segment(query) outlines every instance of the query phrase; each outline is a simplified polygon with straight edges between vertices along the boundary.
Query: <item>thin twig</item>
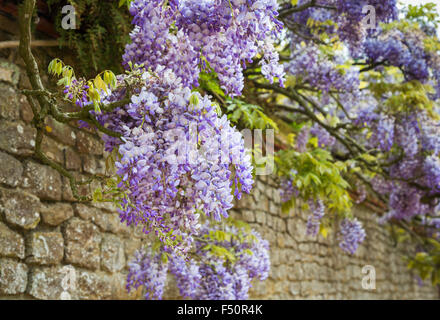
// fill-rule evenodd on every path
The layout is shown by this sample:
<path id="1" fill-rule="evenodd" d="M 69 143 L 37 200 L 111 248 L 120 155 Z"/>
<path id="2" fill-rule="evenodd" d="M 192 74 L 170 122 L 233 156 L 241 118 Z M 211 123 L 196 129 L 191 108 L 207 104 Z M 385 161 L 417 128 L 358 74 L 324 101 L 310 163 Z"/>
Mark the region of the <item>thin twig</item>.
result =
<path id="1" fill-rule="evenodd" d="M 30 42 L 30 46 L 33 47 L 53 47 L 60 46 L 60 44 L 58 40 L 35 40 Z M 12 40 L 10 41 L 4 41 L 0 42 L 0 49 L 4 49 L 15 48 L 19 47 L 20 41 L 16 40 Z"/>

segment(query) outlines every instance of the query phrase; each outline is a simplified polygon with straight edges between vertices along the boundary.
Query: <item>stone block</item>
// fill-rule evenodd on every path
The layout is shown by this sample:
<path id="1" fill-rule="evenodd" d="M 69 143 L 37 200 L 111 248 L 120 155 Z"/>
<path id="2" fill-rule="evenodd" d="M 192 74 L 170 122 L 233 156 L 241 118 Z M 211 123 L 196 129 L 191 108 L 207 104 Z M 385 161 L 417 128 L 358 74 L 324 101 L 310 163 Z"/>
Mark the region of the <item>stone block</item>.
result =
<path id="1" fill-rule="evenodd" d="M 51 128 L 49 133 L 48 131 L 48 135 L 55 139 L 63 144 L 71 146 L 75 146 L 76 144 L 77 137 L 74 129 L 67 124 L 62 123 L 58 122 L 51 117 L 47 117 L 46 120 L 46 125 Z"/>
<path id="2" fill-rule="evenodd" d="M 22 95 L 20 96 L 19 97 L 19 102 L 20 106 L 19 108 L 20 112 L 20 116 L 23 121 L 27 124 L 30 124 L 34 116 L 33 111 L 26 97 Z"/>
<path id="3" fill-rule="evenodd" d="M 97 273 L 86 271 L 80 271 L 78 276 L 77 289 L 78 298 L 82 300 L 100 300 L 111 299 L 112 295 L 112 284 L 111 277 L 103 273 Z"/>
<path id="4" fill-rule="evenodd" d="M 102 269 L 113 273 L 122 270 L 125 266 L 125 259 L 124 244 L 116 235 L 107 234 L 103 236 L 101 248 L 101 265 Z"/>
<path id="5" fill-rule="evenodd" d="M 59 164 L 63 165 L 64 163 L 64 146 L 63 146 L 51 138 L 46 136 L 44 136 L 42 141 L 41 148 L 42 152 L 51 160 L 56 162 Z"/>
<path id="6" fill-rule="evenodd" d="M 27 278 L 28 268 L 25 264 L 9 259 L 0 259 L 0 294 L 13 295 L 22 293 L 26 290 L 27 282 Z"/>
<path id="7" fill-rule="evenodd" d="M 23 172 L 23 167 L 20 161 L 6 153 L 0 151 L 0 183 L 5 184 L 12 187 L 16 187 L 20 183 Z"/>
<path id="8" fill-rule="evenodd" d="M 20 70 L 18 66 L 4 59 L 0 59 L 0 82 L 5 82 L 14 86 L 18 84 L 20 76 Z"/>
<path id="9" fill-rule="evenodd" d="M 51 204 L 43 205 L 41 209 L 41 214 L 43 222 L 51 226 L 57 226 L 74 216 L 74 212 L 71 205 L 66 203 L 55 203 Z"/>
<path id="10" fill-rule="evenodd" d="M 37 232 L 35 231 L 30 234 L 28 241 L 28 255 L 26 262 L 33 263 L 43 265 L 51 265 L 59 263 L 63 259 L 64 251 L 64 240 L 62 234 L 59 232 Z"/>
<path id="11" fill-rule="evenodd" d="M 78 131 L 77 136 L 76 144 L 77 148 L 80 153 L 98 155 L 102 155 L 103 153 L 103 145 L 99 138 L 83 131 Z"/>
<path id="12" fill-rule="evenodd" d="M 105 175 L 106 173 L 105 162 L 101 159 L 97 159 L 95 156 L 91 155 L 85 155 L 82 157 L 83 169 L 84 171 L 93 175 L 96 174 Z"/>
<path id="13" fill-rule="evenodd" d="M 6 221 L 11 224 L 26 229 L 34 229 L 40 221 L 40 213 L 41 205 L 38 198 L 21 190 L 12 190 L 0 188 L 0 211 L 4 212 Z"/>
<path id="14" fill-rule="evenodd" d="M 22 185 L 25 189 L 26 188 L 32 193 L 36 195 L 41 199 L 46 200 L 61 200 L 62 190 L 62 186 L 61 177 L 59 173 L 54 169 L 48 166 L 44 165 L 31 161 L 27 161 L 25 165 L 24 177 Z"/>
<path id="15" fill-rule="evenodd" d="M 89 222 L 83 221 L 77 218 L 73 218 L 67 222 L 64 233 L 66 246 L 65 249 L 66 253 L 65 254 L 66 261 L 75 265 L 94 270 L 98 269 L 100 264 L 100 250 L 101 236 L 96 226 Z"/>
<path id="16" fill-rule="evenodd" d="M 29 126 L 19 122 L 9 122 L 4 120 L 0 120 L 0 149 L 1 149 L 10 153 L 23 156 L 28 156 L 34 153 L 35 144 L 36 130 Z"/>
<path id="17" fill-rule="evenodd" d="M 12 120 L 17 120 L 20 116 L 18 104 L 17 94 L 13 87 L 9 85 L 3 84 L 5 83 L 0 83 L 0 117 L 5 119 Z"/>
<path id="18" fill-rule="evenodd" d="M 134 258 L 134 254 L 137 250 L 141 248 L 142 244 L 142 241 L 139 239 L 130 238 L 130 239 L 125 240 L 125 246 L 124 244 L 125 250 L 125 254 L 127 259 L 127 263 L 128 263 Z"/>
<path id="19" fill-rule="evenodd" d="M 18 233 L 14 231 L 7 227 L 4 223 L 0 222 L 0 256 L 16 258 L 23 259 L 25 255 L 25 247 L 24 238 Z"/>
<path id="20" fill-rule="evenodd" d="M 138 290 L 131 289 L 129 293 L 126 288 L 126 279 L 127 275 L 118 273 L 113 275 L 111 280 L 112 292 L 112 299 L 123 300 L 132 300 L 143 299 L 142 292 L 142 287 L 139 287 Z"/>
<path id="21" fill-rule="evenodd" d="M 76 299 L 77 273 L 72 266 L 58 266 L 54 267 L 39 267 L 33 268 L 30 274 L 28 293 L 35 298 L 45 300 L 58 300 L 62 299 L 62 294 L 68 293 L 71 299 Z"/>
<path id="22" fill-rule="evenodd" d="M 74 149 L 70 148 L 66 148 L 65 151 L 65 166 L 67 170 L 74 170 L 78 171 L 81 170 L 82 165 L 81 158 L 77 152 Z"/>

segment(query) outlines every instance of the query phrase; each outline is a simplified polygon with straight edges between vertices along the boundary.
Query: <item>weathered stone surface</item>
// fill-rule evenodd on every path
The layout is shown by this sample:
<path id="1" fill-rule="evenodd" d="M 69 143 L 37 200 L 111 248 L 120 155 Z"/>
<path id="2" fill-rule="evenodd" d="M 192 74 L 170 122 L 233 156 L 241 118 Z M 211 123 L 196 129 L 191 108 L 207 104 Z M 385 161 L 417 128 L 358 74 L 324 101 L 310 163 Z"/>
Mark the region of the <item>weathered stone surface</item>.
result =
<path id="1" fill-rule="evenodd" d="M 136 252 L 141 247 L 142 243 L 143 242 L 139 239 L 132 238 L 125 240 L 125 254 L 127 259 L 127 263 L 133 259 L 135 251 Z"/>
<path id="2" fill-rule="evenodd" d="M 83 219 L 89 221 L 96 216 L 102 214 L 100 210 L 94 207 L 80 203 L 74 205 L 75 211 L 76 214 Z"/>
<path id="3" fill-rule="evenodd" d="M 38 198 L 21 190 L 12 190 L 0 188 L 0 211 L 4 212 L 5 216 L 7 222 L 25 229 L 32 229 L 36 227 L 40 220 L 40 212 L 41 205 Z"/>
<path id="4" fill-rule="evenodd" d="M 68 179 L 64 177 L 62 177 L 62 199 L 63 201 L 76 202 L 77 200 L 73 195 L 70 183 Z M 78 186 L 78 194 L 81 196 L 86 196 L 90 194 L 89 186 L 85 184 Z M 72 171 L 71 172 L 77 181 L 80 182 L 87 180 L 87 177 L 78 173 L 79 172 Z"/>
<path id="5" fill-rule="evenodd" d="M 279 214 L 281 211 L 279 206 L 275 204 L 275 202 L 274 201 L 270 201 L 269 204 L 269 212 L 273 214 Z"/>
<path id="6" fill-rule="evenodd" d="M 85 271 L 80 271 L 79 273 L 77 287 L 78 298 L 86 300 L 94 300 L 111 299 L 112 295 L 112 285 L 111 277 L 105 274 L 101 273 L 97 273 Z"/>
<path id="7" fill-rule="evenodd" d="M 64 240 L 62 234 L 59 232 L 32 232 L 28 240 L 29 244 L 29 250 L 28 255 L 27 262 L 32 263 L 43 265 L 50 265 L 59 263 L 63 259 L 64 249 Z"/>
<path id="8" fill-rule="evenodd" d="M 0 82 L 2 81 L 13 85 L 16 86 L 19 80 L 20 74 L 20 70 L 16 65 L 9 62 L 7 60 L 1 59 L 0 62 Z"/>
<path id="9" fill-rule="evenodd" d="M 257 224 L 258 223 L 264 225 L 266 222 L 266 213 L 262 211 L 257 211 L 255 214 Z"/>
<path id="10" fill-rule="evenodd" d="M 48 133 L 48 135 L 49 135 L 54 138 L 58 141 L 64 144 L 71 146 L 75 146 L 77 137 L 75 132 L 73 128 L 66 124 L 61 123 L 56 121 L 51 117 L 47 117 L 49 118 L 46 118 L 46 124 L 50 129 Z"/>
<path id="11" fill-rule="evenodd" d="M 24 188 L 28 188 L 30 192 L 36 195 L 41 199 L 46 200 L 61 200 L 62 190 L 61 176 L 56 170 L 48 166 L 37 163 L 32 161 L 28 161 L 25 166 L 24 177 L 22 184 Z"/>
<path id="12" fill-rule="evenodd" d="M 11 295 L 23 293 L 25 291 L 27 283 L 27 276 L 28 268 L 25 264 L 17 262 L 13 260 L 9 259 L 4 259 L 0 258 L 0 294 Z"/>
<path id="13" fill-rule="evenodd" d="M 102 213 L 92 218 L 92 221 L 104 231 L 111 232 L 117 234 L 129 234 L 131 229 L 124 223 L 121 223 L 120 219 L 118 214 L 114 213 Z"/>
<path id="14" fill-rule="evenodd" d="M 77 218 L 72 218 L 67 224 L 64 232 L 66 245 L 65 251 L 66 251 L 65 257 L 67 262 L 83 267 L 94 270 L 99 268 L 100 262 L 100 250 L 101 236 L 96 226 L 89 222 L 83 221 Z"/>
<path id="15" fill-rule="evenodd" d="M 60 164 L 64 164 L 64 147 L 60 144 L 55 141 L 51 138 L 44 135 L 41 147 L 42 152 L 51 160 L 56 162 Z"/>
<path id="16" fill-rule="evenodd" d="M 255 201 L 251 195 L 244 194 L 243 197 L 240 201 L 236 201 L 234 205 L 234 208 L 239 209 L 254 209 L 256 205 L 255 202 Z"/>
<path id="17" fill-rule="evenodd" d="M 254 222 L 255 220 L 255 215 L 253 211 L 252 210 L 248 210 L 244 209 L 245 210 L 241 210 L 241 219 L 242 219 L 247 222 Z"/>
<path id="18" fill-rule="evenodd" d="M 281 202 L 280 189 L 274 189 L 273 192 L 273 199 L 274 203 L 278 206 L 281 206 Z"/>
<path id="19" fill-rule="evenodd" d="M 111 281 L 112 291 L 112 299 L 123 300 L 130 300 L 141 299 L 143 298 L 142 293 L 142 288 L 140 287 L 136 290 L 132 289 L 129 293 L 126 289 L 126 279 L 127 275 L 125 274 L 114 274 L 112 277 Z"/>
<path id="20" fill-rule="evenodd" d="M 107 213 L 95 207 L 88 206 L 83 204 L 76 204 L 75 209 L 77 213 L 82 219 L 86 220 L 91 221 L 96 225 L 103 231 L 108 232 L 129 234 L 130 230 L 126 225 L 120 222 L 119 214 L 113 213 Z"/>
<path id="21" fill-rule="evenodd" d="M 69 219 L 75 214 L 71 205 L 66 203 L 55 203 L 53 204 L 42 205 L 41 212 L 43 222 L 49 225 L 53 226 L 57 226 Z"/>
<path id="22" fill-rule="evenodd" d="M 65 165 L 67 170 L 74 170 L 78 171 L 81 170 L 82 163 L 79 155 L 76 151 L 71 148 L 66 148 L 65 151 Z"/>
<path id="23" fill-rule="evenodd" d="M 23 172 L 23 168 L 22 164 L 18 160 L 4 152 L 0 152 L 0 183 L 2 183 L 14 187 L 18 185 L 20 181 Z"/>
<path id="24" fill-rule="evenodd" d="M 4 150 L 10 153 L 20 155 L 32 155 L 34 151 L 35 143 L 36 130 L 29 126 L 19 122 L 9 122 L 4 120 L 0 120 L 0 149 Z"/>
<path id="25" fill-rule="evenodd" d="M 90 134 L 86 133 L 83 131 L 78 131 L 77 136 L 77 143 L 76 145 L 79 152 L 82 153 L 98 155 L 102 155 L 103 153 L 103 146 L 102 144 L 97 137 L 93 136 Z"/>
<path id="26" fill-rule="evenodd" d="M 124 244 L 119 238 L 114 235 L 108 234 L 103 236 L 101 248 L 101 267 L 105 270 L 111 272 L 116 272 L 122 270 L 125 266 L 125 259 Z"/>
<path id="27" fill-rule="evenodd" d="M 0 117 L 10 120 L 15 120 L 19 118 L 19 112 L 17 95 L 15 91 L 12 86 L 6 85 L 0 82 Z"/>
<path id="28" fill-rule="evenodd" d="M 34 116 L 33 111 L 30 105 L 25 96 L 21 95 L 19 98 L 20 110 L 20 116 L 23 121 L 27 124 L 29 124 L 32 120 Z"/>
<path id="29" fill-rule="evenodd" d="M 82 157 L 83 161 L 83 170 L 88 173 L 92 174 L 96 174 L 105 175 L 105 162 L 101 159 L 97 159 L 95 156 L 91 155 L 85 155 Z"/>
<path id="30" fill-rule="evenodd" d="M 292 296 L 294 296 L 294 297 L 299 295 L 300 293 L 301 287 L 299 282 L 295 282 L 297 283 L 291 283 L 289 287 L 289 291 Z"/>
<path id="31" fill-rule="evenodd" d="M 37 299 L 50 300 L 60 300 L 63 292 L 68 293 L 72 299 L 76 299 L 77 274 L 73 266 L 59 266 L 55 267 L 37 267 L 32 270 L 30 276 L 29 294 Z"/>
<path id="32" fill-rule="evenodd" d="M 18 233 L 14 231 L 7 227 L 4 223 L 0 222 L 0 256 L 6 257 L 10 257 L 23 259 L 25 254 L 25 246 L 23 237 Z"/>
<path id="33" fill-rule="evenodd" d="M 117 208 L 115 204 L 111 202 L 92 202 L 91 204 L 92 206 L 103 210 L 107 212 L 111 212 L 116 213 L 118 212 Z"/>

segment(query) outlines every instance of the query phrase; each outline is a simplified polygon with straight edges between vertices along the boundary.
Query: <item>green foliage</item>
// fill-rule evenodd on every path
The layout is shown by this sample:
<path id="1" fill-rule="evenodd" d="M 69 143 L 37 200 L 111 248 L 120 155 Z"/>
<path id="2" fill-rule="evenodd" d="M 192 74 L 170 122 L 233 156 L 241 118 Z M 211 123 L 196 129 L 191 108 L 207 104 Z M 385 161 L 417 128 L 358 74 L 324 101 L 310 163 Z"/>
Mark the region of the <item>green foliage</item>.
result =
<path id="1" fill-rule="evenodd" d="M 251 228 L 246 222 L 229 218 L 221 223 L 225 226 L 232 226 L 238 229 L 236 233 L 226 231 L 226 227 L 221 230 L 211 230 L 209 234 L 205 234 L 201 240 L 206 243 L 202 250 L 209 250 L 212 255 L 222 258 L 227 263 L 234 263 L 237 259 L 237 253 L 234 246 L 225 245 L 227 241 L 229 243 L 233 242 L 237 243 L 246 243 L 250 245 L 258 240 L 251 232 Z M 252 255 L 251 250 L 244 250 L 244 253 Z"/>
<path id="2" fill-rule="evenodd" d="M 60 0 L 48 0 L 47 3 L 51 11 L 52 17 L 55 22 L 56 29 L 60 36 L 59 40 L 61 45 L 68 47 L 73 49 L 78 60 L 81 73 L 89 75 L 99 70 L 110 69 L 118 73 L 122 72 L 122 67 L 120 63 L 125 46 L 129 41 L 129 33 L 131 30 L 131 17 L 128 12 L 127 8 L 124 4 L 128 5 L 130 1 L 110 1 L 88 0 L 69 0 L 68 2 L 75 7 L 76 17 L 76 30 L 64 30 L 61 26 L 61 20 L 63 17 L 61 9 L 65 2 Z"/>
<path id="3" fill-rule="evenodd" d="M 279 130 L 277 124 L 269 117 L 264 113 L 262 107 L 250 104 L 238 99 L 227 99 L 228 108 L 227 106 L 228 119 L 232 122 L 237 124 L 241 124 L 243 127 L 251 129 L 264 129 L 271 128 L 277 131 Z"/>
<path id="4" fill-rule="evenodd" d="M 433 88 L 429 85 L 422 84 L 421 82 L 415 80 L 402 83 L 389 83 L 382 81 L 375 82 L 370 83 L 369 88 L 379 101 L 383 98 L 387 99 L 383 104 L 383 108 L 391 114 L 396 114 L 404 112 L 404 113 L 414 111 L 415 108 L 421 110 L 426 110 L 432 117 L 436 117 L 436 113 L 433 111 L 434 107 L 434 103 L 428 95 L 434 93 Z"/>
<path id="5" fill-rule="evenodd" d="M 408 269 L 411 269 L 417 272 L 420 277 L 423 281 L 430 280 L 433 286 L 440 285 L 440 243 L 437 239 L 429 238 L 425 240 L 430 249 L 426 252 L 417 252 L 414 256 L 410 257 L 406 257 L 408 264 Z M 400 231 L 404 233 L 406 231 Z"/>
<path id="6" fill-rule="evenodd" d="M 352 205 L 351 199 L 348 193 L 350 186 L 347 181 L 341 175 L 347 171 L 347 163 L 335 161 L 330 153 L 326 150 L 319 148 L 312 149 L 312 151 L 301 153 L 291 149 L 278 152 L 276 159 L 278 174 L 282 176 L 288 176 L 293 179 L 293 184 L 298 190 L 302 199 L 306 200 L 319 198 L 325 200 L 329 211 L 338 214 L 345 215 L 349 212 Z M 295 204 L 295 198 L 293 198 L 283 205 L 283 212 L 289 211 L 291 207 Z"/>
<path id="7" fill-rule="evenodd" d="M 74 71 L 72 67 L 64 64 L 64 62 L 57 58 L 56 58 L 49 63 L 48 70 L 48 74 L 52 75 L 60 77 L 60 78 L 57 84 L 60 86 L 66 86 L 71 84 L 72 80 L 76 79 Z"/>
<path id="8" fill-rule="evenodd" d="M 440 18 L 438 13 L 436 9 L 436 4 L 431 2 L 426 4 L 420 5 L 409 5 L 406 12 L 406 19 L 417 22 L 423 26 L 431 25 L 435 29 L 437 29 L 440 22 Z"/>
<path id="9" fill-rule="evenodd" d="M 116 76 L 113 72 L 109 70 L 105 70 L 97 75 L 93 80 L 86 81 L 82 79 L 80 80 L 85 83 L 89 86 L 87 93 L 88 100 L 94 104 L 95 110 L 98 114 L 101 112 L 99 105 L 102 99 L 101 94 L 102 92 L 108 93 L 112 89 L 116 88 L 117 82 Z M 60 77 L 60 78 L 57 84 L 63 87 L 71 85 L 73 80 L 77 80 L 74 71 L 72 67 L 64 64 L 64 62 L 57 58 L 50 62 L 48 69 L 49 74 Z"/>
<path id="10" fill-rule="evenodd" d="M 199 76 L 199 82 L 200 88 L 221 98 L 225 98 L 227 96 L 226 95 L 223 90 L 220 86 L 218 82 L 217 74 L 214 72 L 209 72 L 209 73 L 202 71 Z"/>
<path id="11" fill-rule="evenodd" d="M 440 285 L 440 243 L 438 240 L 438 233 L 433 230 L 435 234 L 428 234 L 425 232 L 418 232 L 418 226 L 421 227 L 420 222 L 412 221 L 416 224 L 412 225 L 404 222 L 398 225 L 388 225 L 387 228 L 396 242 L 405 246 L 413 247 L 414 244 L 417 244 L 417 249 L 416 253 L 404 255 L 404 259 L 406 260 L 408 269 L 415 271 L 423 281 L 429 280 L 434 285 Z"/>

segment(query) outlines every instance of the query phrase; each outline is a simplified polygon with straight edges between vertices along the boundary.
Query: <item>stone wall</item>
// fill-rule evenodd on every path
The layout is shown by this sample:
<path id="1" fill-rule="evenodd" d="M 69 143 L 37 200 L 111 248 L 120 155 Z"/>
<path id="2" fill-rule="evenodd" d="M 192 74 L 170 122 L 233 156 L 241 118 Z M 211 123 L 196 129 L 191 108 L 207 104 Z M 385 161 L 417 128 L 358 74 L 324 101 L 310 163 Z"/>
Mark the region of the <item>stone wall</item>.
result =
<path id="1" fill-rule="evenodd" d="M 127 266 L 135 250 L 149 240 L 138 230 L 126 227 L 119 222 L 118 215 L 111 205 L 77 203 L 71 194 L 67 180 L 51 168 L 38 162 L 33 155 L 35 131 L 30 124 L 32 113 L 24 97 L 19 93 L 19 89 L 29 87 L 19 59 L 10 59 L 15 63 L 2 59 L 0 63 L 0 299 L 59 299 L 63 291 L 63 282 L 66 278 L 66 266 L 72 266 L 76 279 L 75 288 L 67 290 L 73 299 L 135 299 L 141 296 L 140 291 L 129 294 L 124 289 Z M 438 298 L 437 290 L 427 285 L 420 287 L 400 257 L 403 249 L 395 247 L 383 229 L 378 226 L 372 213 L 361 207 L 356 210 L 365 224 L 368 236 L 365 242 L 353 257 L 344 254 L 338 247 L 334 233 L 327 239 L 313 239 L 305 235 L 306 213 L 294 209 L 288 216 L 281 213 L 279 191 L 271 177 L 261 177 L 256 184 L 253 193 L 237 203 L 231 214 L 248 222 L 270 241 L 272 266 L 269 280 L 255 283 L 251 293 L 251 298 L 266 299 L 401 299 Z M 52 121 L 47 122 L 48 137 L 44 141 L 44 150 L 49 157 L 84 178 L 91 174 L 104 172 L 104 158 L 102 144 L 98 137 L 73 125 L 62 125 Z M 377 278 L 376 290 L 366 291 L 361 286 L 362 275 L 361 268 L 366 265 L 375 266 Z M 175 297 L 176 289 L 171 281 L 165 297 Z M 40 65 L 47 65 L 48 60 L 43 60 Z"/>
<path id="2" fill-rule="evenodd" d="M 312 237 L 306 235 L 306 224 L 308 213 L 294 207 L 289 214 L 282 213 L 279 192 L 272 177 L 262 177 L 256 184 L 252 195 L 246 197 L 237 204 L 232 215 L 247 222 L 258 231 L 270 242 L 271 268 L 269 279 L 264 282 L 256 282 L 251 290 L 251 297 L 257 299 L 422 299 L 439 299 L 438 291 L 428 284 L 420 286 L 412 273 L 408 271 L 402 257 L 406 249 L 395 245 L 384 229 L 377 222 L 377 215 L 363 206 L 359 206 L 354 209 L 355 215 L 362 221 L 367 233 L 366 239 L 353 256 L 348 255 L 339 248 L 336 233 L 331 231 L 325 240 L 322 236 Z M 366 290 L 362 288 L 362 280 L 370 272 L 362 273 L 364 266 L 373 266 L 376 274 L 376 290 Z M 302 205 L 298 202 L 298 208 Z"/>

